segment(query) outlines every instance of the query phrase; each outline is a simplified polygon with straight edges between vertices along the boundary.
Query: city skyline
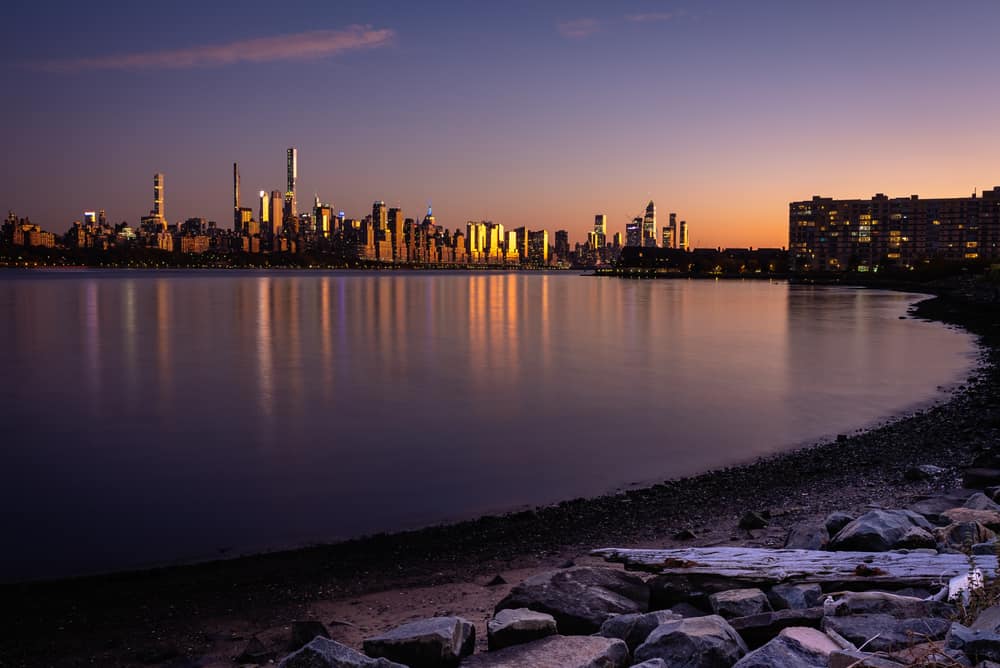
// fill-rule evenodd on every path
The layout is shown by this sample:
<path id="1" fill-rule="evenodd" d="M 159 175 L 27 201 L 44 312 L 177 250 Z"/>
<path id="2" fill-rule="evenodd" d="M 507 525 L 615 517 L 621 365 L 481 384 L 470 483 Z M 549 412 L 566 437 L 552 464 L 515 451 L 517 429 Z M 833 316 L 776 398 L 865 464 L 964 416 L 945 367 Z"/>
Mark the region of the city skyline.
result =
<path id="1" fill-rule="evenodd" d="M 136 220 L 147 211 L 148 173 L 169 174 L 173 215 L 227 221 L 228 163 L 239 162 L 246 192 L 284 190 L 285 178 L 273 155 L 298 145 L 298 204 L 319 196 L 338 210 L 361 212 L 380 198 L 410 209 L 431 200 L 446 225 L 491 218 L 507 225 L 568 230 L 574 239 L 584 239 L 596 212 L 607 214 L 609 230 L 619 230 L 639 212 L 636 202 L 655 200 L 664 211 L 683 211 L 694 227 L 691 247 L 784 246 L 788 202 L 822 194 L 848 198 L 918 193 L 936 197 L 965 195 L 1000 181 L 995 158 L 1000 141 L 990 130 L 997 94 L 984 85 L 997 50 L 988 29 L 1000 8 L 987 3 L 841 3 L 834 7 L 788 3 L 636 2 L 615 6 L 593 3 L 487 6 L 294 3 L 278 14 L 258 5 L 204 7 L 182 3 L 156 9 L 155 22 L 166 38 L 152 47 L 146 37 L 153 10 L 125 5 L 101 13 L 66 3 L 15 6 L 10 59 L 1 70 L 6 88 L 19 94 L 1 113 L 5 127 L 19 129 L 3 140 L 9 170 L 0 183 L 0 208 L 24 212 L 54 230 L 101 206 L 113 221 Z M 976 104 L 953 104 L 969 90 L 977 91 Z M 823 44 L 838 44 L 835 59 Z"/>

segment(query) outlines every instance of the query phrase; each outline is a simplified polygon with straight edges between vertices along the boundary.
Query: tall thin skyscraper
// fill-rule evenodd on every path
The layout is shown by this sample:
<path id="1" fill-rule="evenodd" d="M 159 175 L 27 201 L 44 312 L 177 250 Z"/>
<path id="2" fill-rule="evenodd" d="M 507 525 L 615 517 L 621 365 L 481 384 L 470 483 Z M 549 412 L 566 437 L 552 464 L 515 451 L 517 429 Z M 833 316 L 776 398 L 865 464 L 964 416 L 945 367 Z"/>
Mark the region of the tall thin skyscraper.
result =
<path id="1" fill-rule="evenodd" d="M 651 199 L 646 208 L 644 216 L 642 220 L 642 246 L 649 246 L 653 247 L 657 246 L 656 231 L 656 216 L 655 205 Z"/>
<path id="2" fill-rule="evenodd" d="M 273 236 L 280 236 L 283 226 L 283 218 L 282 197 L 280 191 L 274 190 L 271 194 L 270 202 L 271 206 L 271 213 L 270 222 Z"/>
<path id="3" fill-rule="evenodd" d="M 679 232 L 677 224 L 677 214 L 672 212 L 669 215 L 669 225 L 671 240 L 670 248 L 678 248 L 679 240 Z"/>
<path id="4" fill-rule="evenodd" d="M 240 202 L 240 179 L 238 165 L 235 161 L 233 164 L 233 169 L 234 219 L 234 230 L 239 230 L 241 225 Z"/>
<path id="5" fill-rule="evenodd" d="M 385 202 L 380 200 L 373 203 L 372 214 L 372 221 L 377 234 L 381 234 L 386 231 L 388 222 L 388 210 Z"/>
<path id="6" fill-rule="evenodd" d="M 297 148 L 292 147 L 287 149 L 287 160 L 286 169 L 287 177 L 285 197 L 285 219 L 294 219 L 297 215 L 296 185 L 297 177 Z"/>
<path id="7" fill-rule="evenodd" d="M 594 227 L 593 231 L 595 236 L 595 245 L 598 247 L 602 247 L 606 245 L 607 220 L 605 214 L 596 214 L 594 222 Z"/>
<path id="8" fill-rule="evenodd" d="M 259 218 L 261 225 L 261 229 L 265 230 L 265 224 L 270 222 L 270 198 L 267 191 L 261 190 L 259 193 Z"/>
<path id="9" fill-rule="evenodd" d="M 679 226 L 679 248 L 684 251 L 689 251 L 689 235 L 687 221 L 681 220 Z"/>

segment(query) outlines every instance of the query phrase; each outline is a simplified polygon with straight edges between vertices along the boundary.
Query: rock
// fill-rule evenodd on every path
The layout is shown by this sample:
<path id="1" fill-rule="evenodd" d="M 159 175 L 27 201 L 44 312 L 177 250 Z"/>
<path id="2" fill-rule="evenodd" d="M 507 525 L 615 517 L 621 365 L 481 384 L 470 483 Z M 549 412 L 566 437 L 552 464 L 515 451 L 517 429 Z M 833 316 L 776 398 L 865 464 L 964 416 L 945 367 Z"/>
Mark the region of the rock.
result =
<path id="1" fill-rule="evenodd" d="M 697 536 L 691 530 L 687 529 L 683 529 L 675 533 L 672 537 L 676 540 L 682 540 L 684 541 L 693 539 Z"/>
<path id="2" fill-rule="evenodd" d="M 985 510 L 1000 511 L 1000 504 L 995 503 L 992 499 L 985 494 L 980 492 L 972 495 L 963 505 L 963 507 L 976 510 Z"/>
<path id="3" fill-rule="evenodd" d="M 849 614 L 887 614 L 899 619 L 915 617 L 949 617 L 954 614 L 954 607 L 944 602 L 932 601 L 880 591 L 866 591 L 864 592 L 846 592 L 838 598 L 837 603 L 839 609 Z"/>
<path id="4" fill-rule="evenodd" d="M 971 549 L 973 555 L 997 555 L 997 539 L 994 538 L 990 540 L 982 543 L 974 544 Z"/>
<path id="5" fill-rule="evenodd" d="M 513 588 L 511 592 L 495 606 L 496 613 L 505 608 L 525 608 L 549 614 L 555 618 L 560 633 L 567 635 L 582 635 L 596 632 L 608 618 L 618 614 L 645 612 L 649 609 L 650 587 L 639 577 L 616 569 L 592 567 L 578 567 L 571 569 L 544 573 L 530 578 Z"/>
<path id="6" fill-rule="evenodd" d="M 711 615 L 670 622 L 657 627 L 642 645 L 636 649 L 634 656 L 636 663 L 656 658 L 663 659 L 668 665 L 689 668 L 729 668 L 747 652 L 746 645 L 733 628 L 721 616 Z"/>
<path id="7" fill-rule="evenodd" d="M 953 508 L 942 513 L 941 516 L 952 523 L 977 522 L 994 531 L 1000 530 L 1000 512 L 989 510 L 979 510 L 964 508 Z"/>
<path id="8" fill-rule="evenodd" d="M 735 664 L 733 668 L 773 668 L 779 666 L 783 668 L 825 668 L 828 664 L 829 655 L 840 648 L 828 636 L 817 630 L 810 628 L 792 627 L 781 632 L 778 637 L 743 657 Z"/>
<path id="9" fill-rule="evenodd" d="M 907 509 L 922 515 L 931 522 L 938 525 L 946 525 L 950 523 L 947 519 L 941 517 L 941 513 L 948 510 L 963 505 L 970 495 L 968 490 L 955 490 L 946 494 L 924 498 L 910 505 Z"/>
<path id="10" fill-rule="evenodd" d="M 621 615 L 608 619 L 602 626 L 599 632 L 600 636 L 624 640 L 631 653 L 644 642 L 653 630 L 666 622 L 679 620 L 684 618 L 670 611 L 657 611 L 648 613 Z"/>
<path id="11" fill-rule="evenodd" d="M 904 473 L 904 479 L 914 481 L 928 479 L 940 476 L 946 469 L 933 465 L 928 464 L 909 466 Z"/>
<path id="12" fill-rule="evenodd" d="M 991 633 L 996 633 L 1000 632 L 1000 606 L 994 605 L 981 611 L 976 619 L 969 628 L 975 631 L 983 631 Z"/>
<path id="13" fill-rule="evenodd" d="M 326 628 L 321 622 L 314 620 L 305 620 L 303 621 L 293 621 L 291 625 L 291 630 L 288 648 L 291 651 L 296 650 L 311 642 L 314 638 L 318 637 L 329 638 L 329 634 Z"/>
<path id="14" fill-rule="evenodd" d="M 783 610 L 758 614 L 746 617 L 736 618 L 730 621 L 731 626 L 737 631 L 749 648 L 754 649 L 761 646 L 778 635 L 782 630 L 792 627 L 807 627 L 819 629 L 823 620 L 824 612 L 822 607 L 818 607 L 798 610 Z"/>
<path id="15" fill-rule="evenodd" d="M 795 610 L 808 608 L 817 606 L 821 602 L 822 588 L 816 584 L 778 584 L 771 587 L 767 594 L 768 600 L 774 610 L 790 609 Z"/>
<path id="16" fill-rule="evenodd" d="M 1000 661 L 1000 634 L 979 630 L 973 630 L 956 622 L 951 625 L 944 643 L 948 649 L 957 650 L 962 652 L 974 661 Z"/>
<path id="17" fill-rule="evenodd" d="M 739 617 L 744 617 L 770 611 L 771 607 L 765 594 L 759 589 L 752 588 L 748 589 L 738 589 L 725 591 L 709 595 L 709 601 L 714 613 L 728 619 Z"/>
<path id="18" fill-rule="evenodd" d="M 346 646 L 323 637 L 318 637 L 302 648 L 286 657 L 278 664 L 278 668 L 407 668 L 407 667 L 383 658 L 374 659 L 364 655 Z"/>
<path id="19" fill-rule="evenodd" d="M 936 543 L 931 526 L 924 517 L 914 512 L 905 510 L 881 510 L 877 509 L 868 512 L 848 524 L 830 540 L 829 549 L 834 550 L 865 551 L 887 551 L 892 549 L 934 547 Z"/>
<path id="20" fill-rule="evenodd" d="M 891 651 L 902 648 L 920 641 L 942 639 L 948 631 L 949 622 L 943 619 L 930 617 L 920 618 L 898 619 L 888 614 L 860 614 L 842 617 L 824 617 L 822 625 L 824 630 L 832 630 L 852 643 L 869 651 Z"/>
<path id="21" fill-rule="evenodd" d="M 373 657 L 382 657 L 404 664 L 413 668 L 435 668 L 439 666 L 457 666 L 461 658 L 473 652 L 475 644 L 475 628 L 470 622 L 458 617 L 434 617 L 404 624 L 384 633 L 364 640 L 363 647 L 365 653 Z"/>
<path id="22" fill-rule="evenodd" d="M 891 660 L 880 657 L 870 653 L 856 650 L 838 650 L 830 654 L 829 661 L 829 668 L 900 668 L 905 665 Z"/>
<path id="23" fill-rule="evenodd" d="M 855 516 L 841 511 L 835 511 L 827 516 L 824 521 L 824 524 L 829 536 L 834 536 L 845 526 L 855 519 Z"/>
<path id="24" fill-rule="evenodd" d="M 795 525 L 791 528 L 785 541 L 784 548 L 789 549 L 822 550 L 828 545 L 830 536 L 825 526 L 810 522 L 802 522 Z"/>
<path id="25" fill-rule="evenodd" d="M 998 496 L 1000 496 L 1000 486 L 992 486 L 986 488 L 983 490 L 987 497 L 995 501 L 996 501 Z"/>
<path id="26" fill-rule="evenodd" d="M 630 665 L 628 648 L 622 640 L 593 636 L 563 636 L 555 635 L 525 644 L 512 646 L 498 651 L 475 654 L 461 662 L 461 668 L 569 668 L 623 668 Z"/>
<path id="27" fill-rule="evenodd" d="M 985 543 L 996 538 L 996 534 L 978 522 L 967 522 L 955 523 L 935 530 L 935 536 L 939 542 L 949 546 L 960 548 L 967 544 L 971 545 Z"/>
<path id="28" fill-rule="evenodd" d="M 712 611 L 707 597 L 714 593 L 744 587 L 739 580 L 722 576 L 712 575 L 671 573 L 658 575 L 649 581 L 650 593 L 650 609 L 665 609 L 682 602 L 690 604 L 707 612 Z"/>
<path id="29" fill-rule="evenodd" d="M 965 654 L 957 650 L 944 648 L 939 640 L 938 642 L 920 643 L 892 653 L 889 658 L 907 665 L 928 666 L 955 668 L 962 666 L 972 667 L 972 663 Z"/>
<path id="30" fill-rule="evenodd" d="M 631 668 L 669 668 L 668 664 L 662 659 L 654 658 L 643 662 L 639 664 L 634 664 Z"/>
<path id="31" fill-rule="evenodd" d="M 551 615 L 523 608 L 519 609 L 505 609 L 500 611 L 487 623 L 488 647 L 491 651 L 517 644 L 521 644 L 556 634 L 557 630 L 555 619 Z"/>
<path id="32" fill-rule="evenodd" d="M 261 664 L 268 663 L 273 657 L 273 652 L 267 650 L 260 640 L 256 636 L 252 636 L 240 654 L 235 659 L 237 663 L 250 663 Z"/>
<path id="33" fill-rule="evenodd" d="M 507 581 L 499 574 L 495 576 L 485 584 L 486 587 L 494 587 L 502 585 L 507 584 Z"/>
<path id="34" fill-rule="evenodd" d="M 763 515 L 763 514 L 752 511 L 746 511 L 741 517 L 737 526 L 741 529 L 748 530 L 762 529 L 768 526 L 768 521 Z"/>
<path id="35" fill-rule="evenodd" d="M 674 605 L 669 608 L 669 611 L 674 613 L 683 618 L 698 617 L 707 615 L 709 613 L 694 606 L 686 602 L 682 602 Z"/>
<path id="36" fill-rule="evenodd" d="M 968 468 L 963 473 L 963 487 L 974 489 L 983 489 L 988 487 L 1000 485 L 1000 469 L 992 468 Z"/>

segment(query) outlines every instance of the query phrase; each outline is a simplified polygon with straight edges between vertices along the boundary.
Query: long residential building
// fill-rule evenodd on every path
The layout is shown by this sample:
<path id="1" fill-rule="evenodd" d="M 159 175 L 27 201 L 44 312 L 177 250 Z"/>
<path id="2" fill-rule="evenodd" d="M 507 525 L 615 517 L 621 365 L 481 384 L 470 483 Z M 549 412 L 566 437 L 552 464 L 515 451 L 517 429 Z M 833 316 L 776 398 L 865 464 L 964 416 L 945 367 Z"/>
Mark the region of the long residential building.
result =
<path id="1" fill-rule="evenodd" d="M 837 199 L 815 196 L 810 200 L 791 202 L 789 217 L 789 254 L 792 269 L 800 271 L 874 270 L 881 266 L 912 267 L 936 260 L 957 261 L 1000 260 L 1000 186 L 976 196 L 923 199 L 918 196 L 892 198 L 879 193 L 870 199 Z"/>

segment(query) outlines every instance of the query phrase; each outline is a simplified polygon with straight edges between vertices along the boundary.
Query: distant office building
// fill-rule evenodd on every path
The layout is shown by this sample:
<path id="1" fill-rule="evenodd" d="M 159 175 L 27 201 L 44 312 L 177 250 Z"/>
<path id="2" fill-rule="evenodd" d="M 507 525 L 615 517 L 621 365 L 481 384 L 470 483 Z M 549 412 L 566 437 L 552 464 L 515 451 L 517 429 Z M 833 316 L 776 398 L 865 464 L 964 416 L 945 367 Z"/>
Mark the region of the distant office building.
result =
<path id="1" fill-rule="evenodd" d="M 401 208 L 395 207 L 388 210 L 387 219 L 387 227 L 393 244 L 395 261 L 400 262 L 406 261 L 407 257 L 405 233 L 405 218 Z"/>
<path id="2" fill-rule="evenodd" d="M 165 231 L 167 227 L 167 222 L 165 218 L 164 197 L 164 175 L 161 173 L 155 173 L 153 179 L 153 205 L 149 216 L 145 216 L 141 218 L 140 223 L 143 229 L 151 232 L 160 231 Z"/>
<path id="3" fill-rule="evenodd" d="M 548 232 L 545 230 L 528 232 L 528 262 L 533 265 L 544 266 L 548 264 L 549 256 L 549 249 Z"/>
<path id="4" fill-rule="evenodd" d="M 676 247 L 684 251 L 688 251 L 690 247 L 688 233 L 688 225 L 683 219 L 679 224 L 678 232 L 677 236 L 679 240 Z"/>
<path id="5" fill-rule="evenodd" d="M 642 224 L 643 222 L 641 217 L 637 217 L 632 220 L 632 222 L 626 225 L 626 246 L 633 247 L 637 247 L 642 246 Z"/>
<path id="6" fill-rule="evenodd" d="M 555 235 L 554 252 L 559 260 L 567 260 L 569 257 L 570 249 L 568 231 L 564 230 L 556 230 Z"/>
<path id="7" fill-rule="evenodd" d="M 275 190 L 271 192 L 270 202 L 271 212 L 269 223 L 271 234 L 276 237 L 281 235 L 283 228 L 283 199 L 280 191 Z"/>
<path id="8" fill-rule="evenodd" d="M 613 238 L 613 247 L 617 249 L 622 247 L 624 244 L 623 234 L 620 232 L 616 232 Z"/>
<path id="9" fill-rule="evenodd" d="M 373 203 L 372 214 L 372 220 L 375 227 L 376 235 L 384 234 L 387 228 L 388 220 L 388 210 L 385 202 L 380 200 Z"/>
<path id="10" fill-rule="evenodd" d="M 677 221 L 677 214 L 672 211 L 669 215 L 669 220 L 668 225 L 671 231 L 670 235 L 671 237 L 671 242 L 668 247 L 677 249 L 679 241 L 679 231 Z"/>
<path id="11" fill-rule="evenodd" d="M 270 205 L 270 197 L 267 191 L 261 190 L 259 193 L 259 217 L 262 227 L 264 227 L 270 223 L 271 216 Z"/>
<path id="12" fill-rule="evenodd" d="M 292 147 L 287 149 L 286 156 L 286 180 L 285 203 L 285 219 L 294 220 L 298 217 L 297 206 L 296 192 L 297 172 L 297 148 Z"/>
<path id="13" fill-rule="evenodd" d="M 233 212 L 234 230 L 240 230 L 240 177 L 238 167 L 238 163 L 234 162 L 233 165 L 233 196 L 234 214 Z"/>
<path id="14" fill-rule="evenodd" d="M 673 231 L 672 226 L 668 225 L 663 227 L 662 228 L 662 239 L 661 246 L 664 248 L 673 248 Z"/>
<path id="15" fill-rule="evenodd" d="M 607 233 L 607 218 L 605 214 L 595 214 L 594 227 L 593 231 L 595 236 L 595 244 L 599 247 L 606 245 Z"/>
<path id="16" fill-rule="evenodd" d="M 656 212 L 654 203 L 651 199 L 646 208 L 642 221 L 642 246 L 653 247 L 657 247 L 656 232 Z"/>
<path id="17" fill-rule="evenodd" d="M 329 238 L 333 232 L 334 222 L 333 208 L 328 204 L 321 203 L 317 195 L 314 202 L 313 221 L 316 234 L 324 238 Z"/>
<path id="18" fill-rule="evenodd" d="M 1000 187 L 995 187 L 980 196 L 922 199 L 918 196 L 891 198 L 879 193 L 869 200 L 856 199 L 838 200 L 816 196 L 811 200 L 791 202 L 789 217 L 789 250 L 791 267 L 796 270 L 873 270 L 880 266 L 912 267 L 935 260 L 954 261 L 1000 260 Z"/>

